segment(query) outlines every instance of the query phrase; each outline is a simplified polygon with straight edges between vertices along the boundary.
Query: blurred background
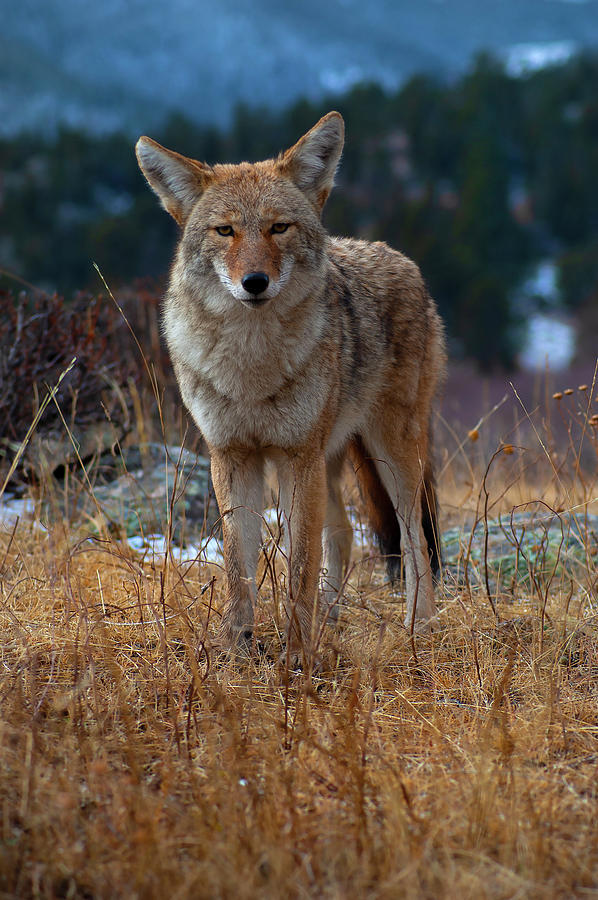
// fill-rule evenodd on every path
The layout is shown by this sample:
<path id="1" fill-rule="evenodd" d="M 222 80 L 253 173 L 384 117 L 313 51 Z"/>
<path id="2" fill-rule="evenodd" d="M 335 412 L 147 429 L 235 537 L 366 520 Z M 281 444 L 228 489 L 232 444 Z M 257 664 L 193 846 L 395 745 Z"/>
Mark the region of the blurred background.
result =
<path id="1" fill-rule="evenodd" d="M 337 188 L 325 212 L 331 232 L 387 241 L 418 261 L 447 324 L 452 359 L 471 362 L 481 371 L 544 370 L 547 361 L 553 373 L 596 357 L 598 330 L 598 0 L 371 0 L 367 4 L 354 0 L 228 0 L 227 4 L 198 0 L 106 0 L 101 4 L 69 0 L 4 0 L 0 46 L 0 287 L 11 292 L 21 288 L 17 279 L 69 301 L 79 292 L 104 290 L 92 263 L 96 261 L 111 288 L 159 296 L 176 237 L 175 227 L 142 181 L 132 149 L 139 134 L 147 133 L 165 145 L 209 162 L 265 158 L 289 146 L 327 110 L 337 107 L 347 119 L 347 142 Z"/>

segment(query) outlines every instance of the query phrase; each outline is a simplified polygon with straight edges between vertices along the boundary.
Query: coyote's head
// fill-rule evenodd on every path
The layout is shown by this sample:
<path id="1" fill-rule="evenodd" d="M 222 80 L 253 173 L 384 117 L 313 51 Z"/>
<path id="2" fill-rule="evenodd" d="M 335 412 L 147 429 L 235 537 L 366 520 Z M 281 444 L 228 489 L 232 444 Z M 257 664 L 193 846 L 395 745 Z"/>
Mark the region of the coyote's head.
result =
<path id="1" fill-rule="evenodd" d="M 291 148 L 274 160 L 249 164 L 210 166 L 166 149 L 147 137 L 140 137 L 136 147 L 137 157 L 142 171 L 164 207 L 183 229 L 173 276 L 184 290 L 215 310 L 225 311 L 241 303 L 250 308 L 261 307 L 276 297 L 294 304 L 307 295 L 319 273 L 323 259 L 325 233 L 321 224 L 321 212 L 332 187 L 344 140 L 344 124 L 340 113 L 330 112 Z"/>

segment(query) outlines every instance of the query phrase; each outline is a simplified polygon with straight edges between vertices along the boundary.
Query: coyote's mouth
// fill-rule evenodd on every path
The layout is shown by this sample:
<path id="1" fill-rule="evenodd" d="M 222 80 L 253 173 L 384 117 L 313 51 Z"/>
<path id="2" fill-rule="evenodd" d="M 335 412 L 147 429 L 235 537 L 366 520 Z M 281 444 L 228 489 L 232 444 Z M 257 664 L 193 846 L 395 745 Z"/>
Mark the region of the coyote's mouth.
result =
<path id="1" fill-rule="evenodd" d="M 257 296 L 240 298 L 242 303 L 247 307 L 255 309 L 264 305 L 272 298 L 264 295 L 265 296 Z"/>

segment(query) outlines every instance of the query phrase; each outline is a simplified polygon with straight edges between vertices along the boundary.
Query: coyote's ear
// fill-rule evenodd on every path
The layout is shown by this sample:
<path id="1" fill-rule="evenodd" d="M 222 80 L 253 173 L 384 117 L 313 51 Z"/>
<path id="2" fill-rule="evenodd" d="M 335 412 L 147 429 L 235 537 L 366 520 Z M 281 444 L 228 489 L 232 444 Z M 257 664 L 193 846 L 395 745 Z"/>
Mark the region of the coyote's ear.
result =
<path id="1" fill-rule="evenodd" d="M 195 204 L 212 179 L 213 173 L 209 166 L 169 150 L 146 136 L 141 136 L 136 145 L 136 153 L 139 165 L 150 186 L 159 198 L 163 206 L 180 225 L 184 224 Z"/>
<path id="2" fill-rule="evenodd" d="M 344 140 L 344 122 L 340 113 L 333 111 L 325 116 L 291 148 L 284 153 L 280 160 L 280 167 L 309 198 L 320 211 L 323 207 L 333 186 L 336 169 L 342 152 Z"/>

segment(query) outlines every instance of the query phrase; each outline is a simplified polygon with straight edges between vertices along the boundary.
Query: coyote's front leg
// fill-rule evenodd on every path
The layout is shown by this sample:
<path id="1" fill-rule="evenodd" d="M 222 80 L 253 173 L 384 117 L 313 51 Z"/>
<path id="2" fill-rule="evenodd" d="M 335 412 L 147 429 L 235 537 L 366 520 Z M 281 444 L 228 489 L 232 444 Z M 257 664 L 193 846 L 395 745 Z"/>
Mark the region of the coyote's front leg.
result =
<path id="1" fill-rule="evenodd" d="M 227 579 L 227 597 L 220 630 L 220 641 L 225 649 L 250 645 L 252 640 L 256 594 L 256 572 L 261 540 L 261 520 L 263 509 L 263 461 L 260 455 L 251 451 L 211 448 L 211 472 L 220 514 L 222 518 L 224 560 Z"/>
<path id="2" fill-rule="evenodd" d="M 324 454 L 311 447 L 292 452 L 280 471 L 282 501 L 288 533 L 286 540 L 289 569 L 287 608 L 288 624 L 288 652 L 293 663 L 302 657 L 306 665 L 313 660 L 312 656 L 320 620 L 317 589 L 321 562 L 322 546 L 322 533 L 326 500 L 326 466 Z"/>

